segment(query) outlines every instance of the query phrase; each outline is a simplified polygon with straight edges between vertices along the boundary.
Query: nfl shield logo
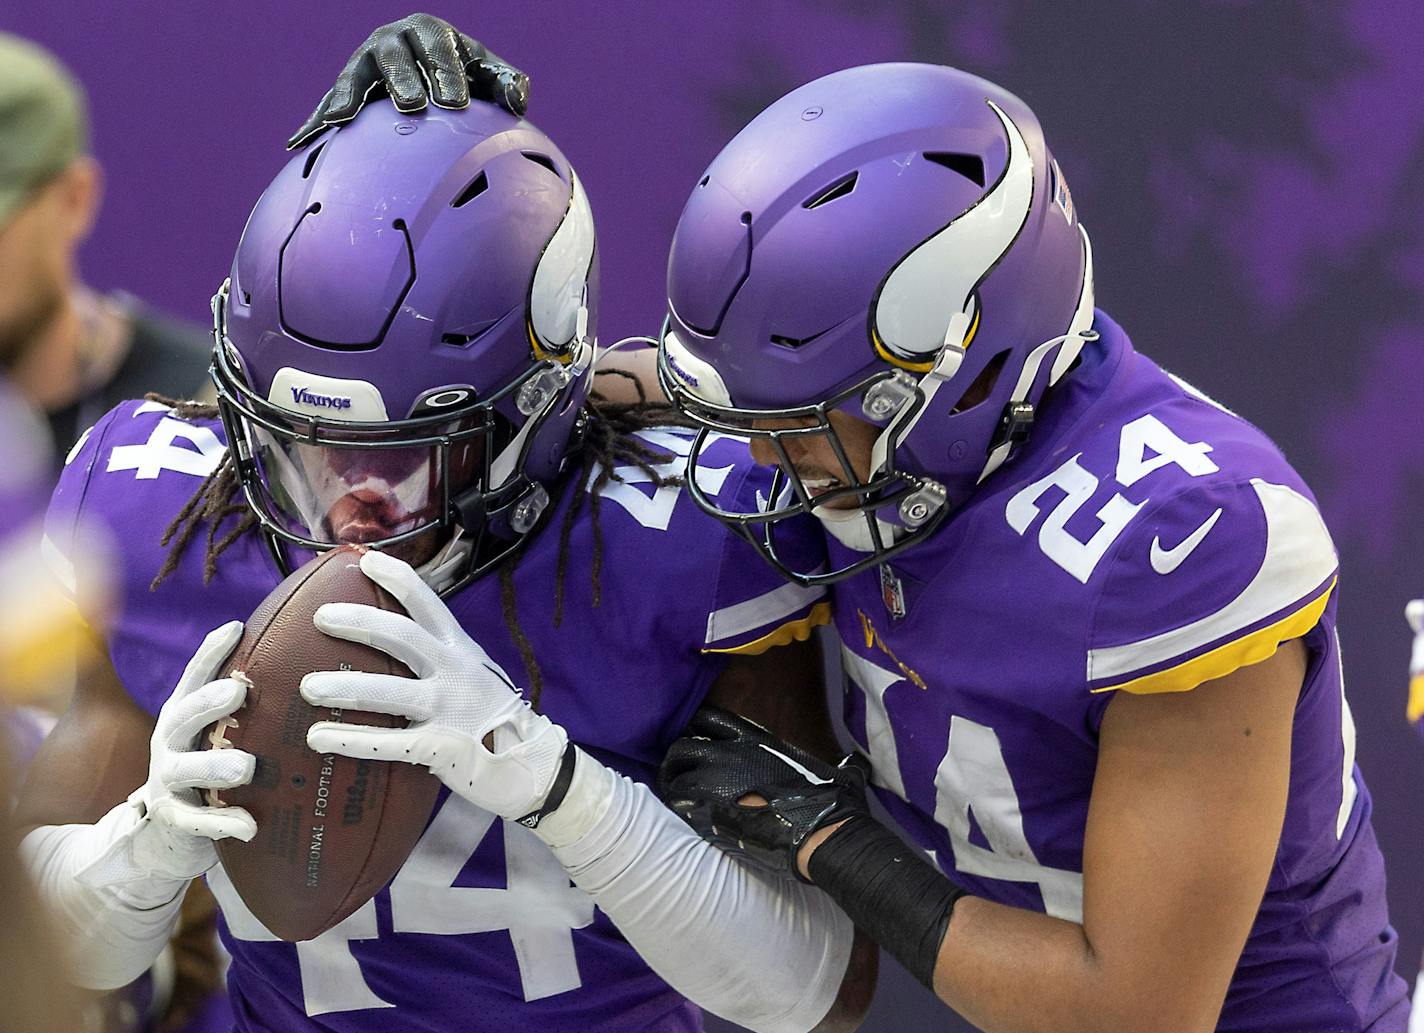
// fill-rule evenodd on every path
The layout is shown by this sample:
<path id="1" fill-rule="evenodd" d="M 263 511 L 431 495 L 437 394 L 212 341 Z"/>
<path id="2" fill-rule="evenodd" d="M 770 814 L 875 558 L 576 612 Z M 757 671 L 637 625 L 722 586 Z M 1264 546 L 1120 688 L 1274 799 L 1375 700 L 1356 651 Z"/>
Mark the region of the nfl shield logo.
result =
<path id="1" fill-rule="evenodd" d="M 888 613 L 896 620 L 902 619 L 906 615 L 904 591 L 900 580 L 888 564 L 883 564 L 879 567 L 882 595 L 882 599 Z"/>

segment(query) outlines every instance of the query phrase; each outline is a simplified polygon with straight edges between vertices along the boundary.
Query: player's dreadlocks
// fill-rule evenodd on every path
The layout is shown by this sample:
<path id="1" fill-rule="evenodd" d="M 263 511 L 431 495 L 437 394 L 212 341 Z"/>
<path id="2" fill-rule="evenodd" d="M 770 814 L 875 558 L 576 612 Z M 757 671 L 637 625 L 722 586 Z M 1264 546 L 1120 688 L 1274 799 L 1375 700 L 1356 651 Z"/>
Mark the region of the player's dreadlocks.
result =
<path id="1" fill-rule="evenodd" d="M 621 370 L 605 370 L 596 374 L 625 377 L 636 386 L 639 401 L 630 403 L 611 402 L 594 391 L 586 406 L 586 424 L 580 450 L 580 467 L 567 478 L 574 495 L 560 527 L 553 619 L 556 627 L 562 625 L 565 583 L 573 526 L 586 504 L 590 507 L 593 534 L 592 579 L 593 606 L 600 606 L 603 541 L 599 521 L 601 492 L 610 481 L 623 481 L 615 469 L 633 465 L 649 478 L 654 488 L 682 485 L 682 478 L 657 469 L 674 458 L 635 435 L 639 430 L 683 424 L 675 409 L 666 403 L 650 402 L 636 376 Z M 165 530 L 159 543 L 170 549 L 150 588 L 155 589 L 176 570 L 184 552 L 206 525 L 206 544 L 203 573 L 205 584 L 216 576 L 217 559 L 226 549 L 258 525 L 256 514 L 241 496 L 241 486 L 230 450 L 200 485 Z M 499 568 L 502 613 L 530 679 L 530 704 L 537 709 L 544 681 L 533 649 L 518 620 L 513 575 L 524 550 L 517 548 Z M 151 393 L 148 399 L 172 407 L 174 416 L 181 419 L 211 419 L 219 417 L 217 405 L 175 400 Z M 220 538 L 224 523 L 234 516 L 238 518 Z"/>

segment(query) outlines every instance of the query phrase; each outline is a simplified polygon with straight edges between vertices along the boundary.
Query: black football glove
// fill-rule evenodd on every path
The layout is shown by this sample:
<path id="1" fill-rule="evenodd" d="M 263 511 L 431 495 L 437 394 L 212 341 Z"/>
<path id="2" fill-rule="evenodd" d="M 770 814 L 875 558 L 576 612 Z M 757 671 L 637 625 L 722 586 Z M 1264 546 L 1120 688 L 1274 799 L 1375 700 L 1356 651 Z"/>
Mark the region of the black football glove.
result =
<path id="1" fill-rule="evenodd" d="M 299 147 L 326 127 L 351 121 L 371 96 L 389 95 L 400 112 L 422 111 L 429 101 L 442 108 L 459 109 L 467 107 L 472 96 L 478 100 L 496 103 L 520 117 L 526 112 L 529 86 L 527 75 L 498 58 L 478 42 L 438 17 L 418 13 L 377 28 L 352 55 L 334 84 L 307 120 L 287 142 L 288 149 Z"/>
<path id="2" fill-rule="evenodd" d="M 867 811 L 865 792 L 869 765 L 856 754 L 834 766 L 779 739 L 762 726 L 716 707 L 705 706 L 697 712 L 682 737 L 672 744 L 659 773 L 660 792 L 667 805 L 709 842 L 729 852 L 740 854 L 769 871 L 801 877 L 795 860 L 802 844 L 817 829 Z M 744 806 L 737 801 L 750 794 L 759 794 L 769 802 L 763 806 Z"/>

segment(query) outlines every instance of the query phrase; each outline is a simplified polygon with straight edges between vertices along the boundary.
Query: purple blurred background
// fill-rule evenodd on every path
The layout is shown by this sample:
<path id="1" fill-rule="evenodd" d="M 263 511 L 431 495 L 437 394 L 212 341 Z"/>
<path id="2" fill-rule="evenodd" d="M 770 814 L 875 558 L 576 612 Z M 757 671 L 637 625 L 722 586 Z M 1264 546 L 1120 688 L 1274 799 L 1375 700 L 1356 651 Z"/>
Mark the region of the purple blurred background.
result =
<path id="1" fill-rule="evenodd" d="M 653 5 L 620 0 L 433 8 L 532 74 L 531 114 L 578 166 L 595 209 L 603 255 L 603 340 L 657 329 L 667 246 L 684 197 L 721 145 L 763 105 L 793 86 L 841 66 L 908 58 L 957 64 L 1005 84 L 1036 108 L 1094 239 L 1100 303 L 1128 328 L 1138 347 L 1258 424 L 1275 438 L 1318 492 L 1342 553 L 1341 622 L 1350 698 L 1359 728 L 1359 759 L 1375 797 L 1375 823 L 1388 863 L 1402 974 L 1412 979 L 1424 940 L 1424 832 L 1417 804 L 1424 782 L 1424 753 L 1403 722 L 1408 636 L 1400 610 L 1424 588 L 1424 184 L 1424 7 L 1415 0 L 1338 0 L 1329 4 L 1230 0 L 1104 0 L 1089 7 L 1015 0 L 839 0 Z M 252 202 L 284 160 L 282 142 L 329 86 L 347 53 L 377 24 L 408 12 L 392 2 L 295 5 L 267 1 L 220 5 L 7 5 L 0 26 L 51 46 L 91 90 L 96 152 L 108 172 L 108 200 L 82 266 L 96 287 L 119 287 L 203 323 Z M 959 1029 L 899 973 L 888 972 L 869 1029 Z"/>

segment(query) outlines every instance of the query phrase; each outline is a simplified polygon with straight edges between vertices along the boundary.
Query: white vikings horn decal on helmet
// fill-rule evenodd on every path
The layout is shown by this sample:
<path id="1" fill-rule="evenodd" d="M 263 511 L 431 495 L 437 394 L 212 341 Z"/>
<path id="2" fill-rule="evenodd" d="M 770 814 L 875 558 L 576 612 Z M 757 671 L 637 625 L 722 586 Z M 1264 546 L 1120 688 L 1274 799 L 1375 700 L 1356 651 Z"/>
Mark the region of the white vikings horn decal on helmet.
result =
<path id="1" fill-rule="evenodd" d="M 997 183 L 978 202 L 904 257 L 888 276 L 876 301 L 874 330 L 891 357 L 913 363 L 929 363 L 946 344 L 963 345 L 975 312 L 974 292 L 980 282 L 1006 252 L 1027 220 L 1033 193 L 1033 162 L 1026 143 L 1014 122 L 991 100 L 986 101 L 1006 129 L 1009 153 L 1006 168 Z"/>
<path id="2" fill-rule="evenodd" d="M 572 188 L 567 212 L 543 253 L 533 278 L 530 300 L 530 318 L 536 346 L 556 355 L 568 354 L 581 330 L 579 313 L 585 306 L 584 292 L 595 245 L 594 223 L 590 207 L 580 181 L 570 168 Z"/>

